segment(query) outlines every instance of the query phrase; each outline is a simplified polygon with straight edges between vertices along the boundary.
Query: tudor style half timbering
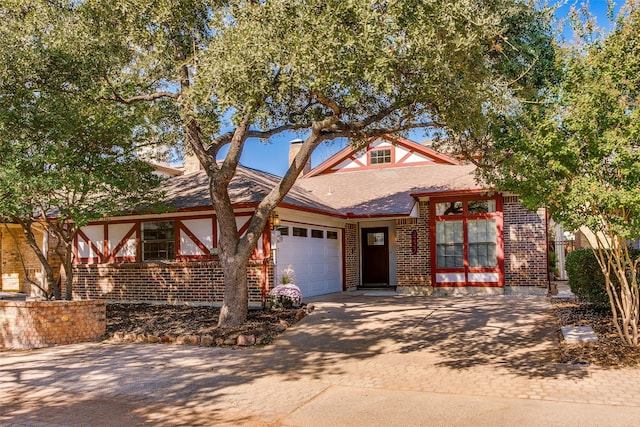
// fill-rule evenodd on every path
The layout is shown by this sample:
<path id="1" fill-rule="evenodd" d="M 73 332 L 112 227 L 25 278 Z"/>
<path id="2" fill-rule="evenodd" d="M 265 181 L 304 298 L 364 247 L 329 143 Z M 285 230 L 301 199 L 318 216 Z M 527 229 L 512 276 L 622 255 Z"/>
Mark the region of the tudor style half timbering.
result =
<path id="1" fill-rule="evenodd" d="M 281 224 L 266 229 L 250 263 L 248 277 L 251 304 L 263 302 L 267 291 L 282 279 L 282 271 L 291 266 L 305 297 L 345 290 L 385 288 L 412 294 L 545 294 L 548 288 L 546 212 L 529 212 L 520 205 L 518 198 L 477 182 L 474 176 L 475 167 L 437 152 L 426 146 L 395 136 L 372 139 L 367 146 L 357 150 L 349 146 L 303 175 L 276 209 Z M 171 207 L 167 213 L 157 214 L 146 213 L 110 218 L 83 227 L 76 240 L 74 295 L 79 298 L 99 298 L 111 300 L 203 304 L 216 304 L 222 302 L 223 280 L 218 258 L 218 227 L 209 196 L 208 179 L 204 171 L 198 170 L 166 180 L 166 204 Z M 240 234 L 244 232 L 256 206 L 277 183 L 279 177 L 240 166 L 229 188 Z M 14 274 L 15 255 L 3 235 L 2 258 L 3 274 Z M 300 147 L 296 140 L 290 147 L 294 151 Z"/>
<path id="2" fill-rule="evenodd" d="M 211 304 L 223 300 L 223 273 L 217 257 L 217 245 L 218 225 L 214 213 L 204 214 L 183 214 L 179 216 L 169 214 L 141 219 L 135 217 L 95 223 L 81 228 L 76 239 L 76 266 L 74 272 L 74 295 L 81 298 L 103 299 L 125 301 Z M 255 304 L 262 301 L 266 290 L 269 270 L 269 234 L 266 230 L 254 253 L 248 269 L 248 281 L 250 301 Z M 240 235 L 245 232 L 253 212 L 237 212 L 236 221 Z"/>

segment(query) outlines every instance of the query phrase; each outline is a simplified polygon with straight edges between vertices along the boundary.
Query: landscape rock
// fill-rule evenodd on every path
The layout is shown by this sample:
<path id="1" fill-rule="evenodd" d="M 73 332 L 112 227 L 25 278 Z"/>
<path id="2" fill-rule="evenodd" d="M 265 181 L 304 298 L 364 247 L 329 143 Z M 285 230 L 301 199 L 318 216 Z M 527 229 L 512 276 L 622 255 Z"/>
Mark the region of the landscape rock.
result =
<path id="1" fill-rule="evenodd" d="M 223 345 L 231 346 L 236 345 L 237 339 L 239 337 L 235 336 L 230 336 L 232 337 L 228 337 L 223 341 Z"/>
<path id="2" fill-rule="evenodd" d="M 161 343 L 171 343 L 175 342 L 175 338 L 171 335 L 165 335 L 161 337 L 160 340 Z"/>
<path id="3" fill-rule="evenodd" d="M 130 342 L 134 342 L 137 338 L 137 334 L 133 333 L 126 333 L 125 335 L 124 333 L 123 341 Z"/>
<path id="4" fill-rule="evenodd" d="M 256 341 L 256 337 L 253 335 L 239 335 L 237 339 L 236 344 L 240 346 L 251 346 L 255 345 Z"/>
<path id="5" fill-rule="evenodd" d="M 200 339 L 200 345 L 203 346 L 211 346 L 214 344 L 214 340 L 212 336 L 210 335 L 202 335 Z"/>

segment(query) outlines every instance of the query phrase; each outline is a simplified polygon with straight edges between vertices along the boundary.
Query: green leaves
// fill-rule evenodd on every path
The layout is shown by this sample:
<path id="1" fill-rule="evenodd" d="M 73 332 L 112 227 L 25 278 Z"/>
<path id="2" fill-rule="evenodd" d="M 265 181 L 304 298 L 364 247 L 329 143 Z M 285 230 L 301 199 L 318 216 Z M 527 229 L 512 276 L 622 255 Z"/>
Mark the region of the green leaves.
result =
<path id="1" fill-rule="evenodd" d="M 138 198 L 143 202 L 154 198 L 158 178 L 152 175 L 150 166 L 138 158 L 136 147 L 153 137 L 153 130 L 145 121 L 142 110 L 102 100 L 101 95 L 109 90 L 101 76 L 104 63 L 96 51 L 89 48 L 93 40 L 82 30 L 88 30 L 87 25 L 80 25 L 81 17 L 77 15 L 77 2 L 58 2 L 55 8 L 46 3 L 34 1 L 30 2 L 3 2 L 0 14 L 5 18 L 0 25 L 0 35 L 5 43 L 0 46 L 0 213 L 6 220 L 18 217 L 31 219 L 53 213 L 61 221 L 71 221 L 77 226 L 110 214 L 139 205 Z M 86 48 L 84 56 L 77 53 L 78 47 Z"/>
<path id="2" fill-rule="evenodd" d="M 545 94 L 545 102 L 527 109 L 517 120 L 517 125 L 497 140 L 496 148 L 510 149 L 512 154 L 504 159 L 492 178 L 501 187 L 518 193 L 532 207 L 547 205 L 553 218 L 569 229 L 574 229 L 587 224 L 592 230 L 613 231 L 615 235 L 628 239 L 636 239 L 640 234 L 640 136 L 638 119 L 640 112 L 638 101 L 640 93 L 640 12 L 637 3 L 632 3 L 618 20 L 615 29 L 607 36 L 567 52 L 561 65 L 563 79 L 556 89 Z"/>

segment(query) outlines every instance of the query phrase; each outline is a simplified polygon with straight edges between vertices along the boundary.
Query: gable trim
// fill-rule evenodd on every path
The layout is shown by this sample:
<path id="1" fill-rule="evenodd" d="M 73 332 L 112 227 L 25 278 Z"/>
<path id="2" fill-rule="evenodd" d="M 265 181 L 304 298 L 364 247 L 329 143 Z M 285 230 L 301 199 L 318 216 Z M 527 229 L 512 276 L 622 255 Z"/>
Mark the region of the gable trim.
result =
<path id="1" fill-rule="evenodd" d="M 460 162 L 453 158 L 444 154 L 438 152 L 428 147 L 414 142 L 402 137 L 394 135 L 382 135 L 384 136 L 370 138 L 366 147 L 364 147 L 367 151 L 367 157 L 370 150 L 369 145 L 378 139 L 383 139 L 388 141 L 395 145 L 409 149 L 410 152 L 418 153 L 433 159 L 434 163 L 456 165 L 460 165 Z M 333 168 L 344 161 L 350 159 L 355 161 L 353 156 L 364 148 L 359 148 L 349 145 L 341 150 L 306 174 L 302 178 L 312 177 L 327 172 L 337 172 Z M 398 164 L 392 162 L 391 167 Z M 362 167 L 368 167 L 371 165 L 362 165 Z M 348 170 L 342 171 L 347 173 Z"/>

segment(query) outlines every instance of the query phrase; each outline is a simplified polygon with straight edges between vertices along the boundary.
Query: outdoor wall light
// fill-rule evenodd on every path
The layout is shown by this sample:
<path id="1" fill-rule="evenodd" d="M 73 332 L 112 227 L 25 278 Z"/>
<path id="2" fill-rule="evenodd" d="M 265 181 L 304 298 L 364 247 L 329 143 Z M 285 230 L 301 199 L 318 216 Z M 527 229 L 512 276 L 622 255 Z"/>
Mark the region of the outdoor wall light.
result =
<path id="1" fill-rule="evenodd" d="M 275 230 L 280 224 L 280 219 L 277 213 L 275 211 L 271 213 L 270 218 L 271 227 Z"/>

